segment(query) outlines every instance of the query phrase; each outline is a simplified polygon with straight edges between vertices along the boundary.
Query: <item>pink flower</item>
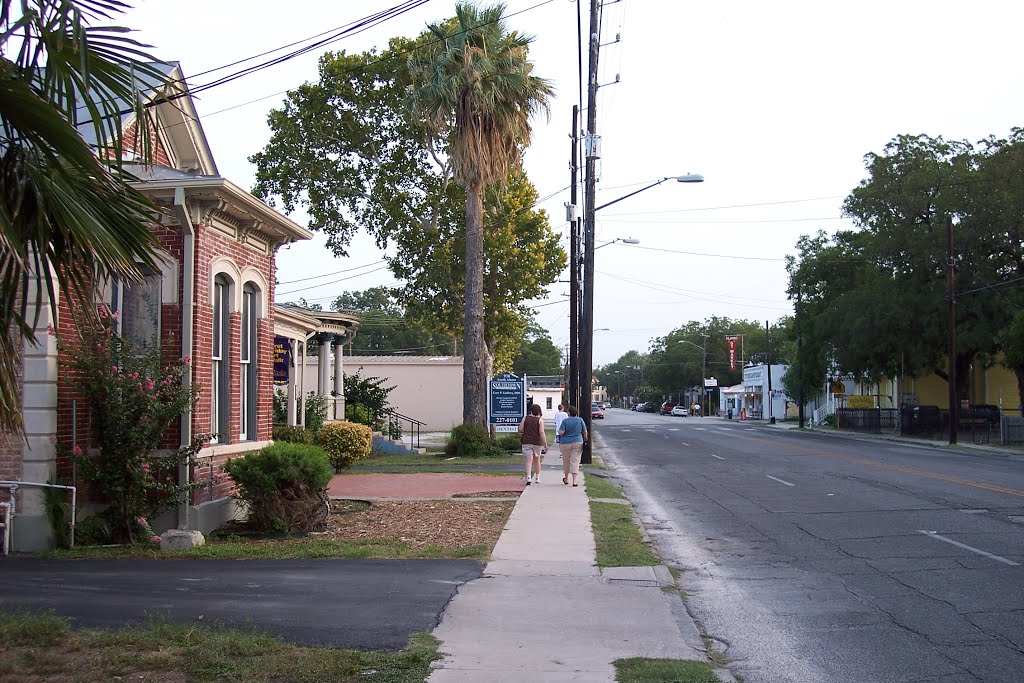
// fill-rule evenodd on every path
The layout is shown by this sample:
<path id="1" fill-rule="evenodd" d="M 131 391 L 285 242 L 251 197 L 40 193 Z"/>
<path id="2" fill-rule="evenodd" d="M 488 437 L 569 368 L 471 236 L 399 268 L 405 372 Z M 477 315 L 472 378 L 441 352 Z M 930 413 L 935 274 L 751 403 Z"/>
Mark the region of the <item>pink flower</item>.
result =
<path id="1" fill-rule="evenodd" d="M 119 317 L 119 312 L 115 312 L 111 314 L 111 318 L 115 320 L 117 320 Z"/>
<path id="2" fill-rule="evenodd" d="M 150 539 L 151 542 L 155 544 L 160 544 L 162 540 L 160 535 L 153 535 Z"/>
<path id="3" fill-rule="evenodd" d="M 139 378 L 139 374 L 138 372 L 134 372 L 131 374 L 131 378 L 133 379 L 137 379 Z"/>
<path id="4" fill-rule="evenodd" d="M 143 463 L 141 466 L 141 470 L 146 473 L 149 473 L 150 469 L 150 467 L 149 463 Z"/>
<path id="5" fill-rule="evenodd" d="M 78 444 L 75 444 L 72 449 L 72 454 L 77 457 L 77 456 L 81 456 L 83 452 L 81 448 Z"/>
<path id="6" fill-rule="evenodd" d="M 188 366 L 191 362 L 191 356 L 189 355 L 184 357 L 180 359 L 180 362 L 184 365 Z"/>
<path id="7" fill-rule="evenodd" d="M 125 375 L 120 373 L 118 374 L 118 378 L 119 380 L 123 380 L 125 379 Z"/>
<path id="8" fill-rule="evenodd" d="M 147 379 L 144 384 L 145 386 L 146 391 L 151 391 L 154 389 L 155 385 L 153 381 L 149 379 Z"/>
<path id="9" fill-rule="evenodd" d="M 143 517 L 139 517 L 136 521 L 140 526 L 147 526 L 148 524 L 147 520 Z"/>
<path id="10" fill-rule="evenodd" d="M 56 331 L 53 325 L 52 324 L 48 324 L 47 329 L 48 335 L 54 337 L 56 337 Z"/>
<path id="11" fill-rule="evenodd" d="M 113 373 L 117 373 L 120 371 L 119 370 L 118 366 L 114 365 L 112 365 L 111 368 L 111 372 Z"/>
<path id="12" fill-rule="evenodd" d="M 101 305 L 98 310 L 99 317 L 102 319 L 107 319 L 109 316 L 109 310 L 105 305 Z"/>

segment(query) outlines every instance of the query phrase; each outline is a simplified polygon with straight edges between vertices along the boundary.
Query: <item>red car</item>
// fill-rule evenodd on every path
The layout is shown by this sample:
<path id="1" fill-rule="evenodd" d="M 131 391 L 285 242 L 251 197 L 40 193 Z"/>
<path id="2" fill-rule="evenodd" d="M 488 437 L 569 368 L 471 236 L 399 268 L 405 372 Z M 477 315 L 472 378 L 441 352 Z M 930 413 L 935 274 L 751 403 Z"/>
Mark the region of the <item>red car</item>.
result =
<path id="1" fill-rule="evenodd" d="M 672 411 L 676 404 L 673 402 L 665 402 L 661 405 L 660 414 L 665 415 L 671 415 Z"/>
<path id="2" fill-rule="evenodd" d="M 592 419 L 604 419 L 605 415 L 604 410 L 602 403 L 594 402 L 592 405 Z"/>

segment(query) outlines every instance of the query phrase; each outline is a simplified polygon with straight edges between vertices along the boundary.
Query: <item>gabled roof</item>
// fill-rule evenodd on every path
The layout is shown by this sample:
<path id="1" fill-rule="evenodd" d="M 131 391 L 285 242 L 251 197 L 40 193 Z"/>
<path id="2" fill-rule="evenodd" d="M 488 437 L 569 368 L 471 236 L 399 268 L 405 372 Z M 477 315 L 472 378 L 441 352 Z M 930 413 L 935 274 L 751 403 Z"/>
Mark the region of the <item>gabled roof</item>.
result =
<path id="1" fill-rule="evenodd" d="M 218 170 L 193 102 L 188 85 L 179 64 L 175 62 L 160 63 L 156 62 L 148 64 L 163 74 L 163 79 L 157 82 L 151 74 L 138 74 L 137 79 L 139 96 L 147 106 L 147 116 L 155 126 L 159 142 L 167 154 L 174 168 L 206 175 L 218 175 Z M 119 101 L 122 130 L 126 129 L 135 123 L 135 115 L 131 103 Z M 92 124 L 79 125 L 79 130 L 86 142 L 93 146 L 97 143 Z M 80 107 L 80 118 L 87 119 L 89 114 Z"/>

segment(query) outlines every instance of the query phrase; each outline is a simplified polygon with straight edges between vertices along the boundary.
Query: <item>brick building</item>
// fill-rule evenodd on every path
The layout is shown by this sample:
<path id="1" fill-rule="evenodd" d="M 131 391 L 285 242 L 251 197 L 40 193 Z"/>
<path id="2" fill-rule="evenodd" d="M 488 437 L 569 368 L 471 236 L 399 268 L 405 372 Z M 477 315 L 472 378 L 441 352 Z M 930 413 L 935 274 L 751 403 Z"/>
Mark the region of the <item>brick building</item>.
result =
<path id="1" fill-rule="evenodd" d="M 119 312 L 120 332 L 173 345 L 175 356 L 191 357 L 191 382 L 201 385 L 195 410 L 164 438 L 167 448 L 189 443 L 194 435 L 215 434 L 199 454 L 200 466 L 178 474 L 182 478 L 204 477 L 230 456 L 258 449 L 270 442 L 272 426 L 275 258 L 279 246 L 311 237 L 311 233 L 222 176 L 218 171 L 178 64 L 163 66 L 167 81 L 150 86 L 143 95 L 155 104 L 146 112 L 154 135 L 154 165 L 135 169 L 139 187 L 163 211 L 152 223 L 166 252 L 160 255 L 160 272 L 150 272 L 142 284 L 103 283 L 96 289 L 94 304 L 104 303 Z M 59 336 L 74 334 L 70 303 L 58 295 L 57 310 L 51 310 L 48 301 L 34 302 L 41 308 L 35 344 L 24 345 L 21 383 L 26 439 L 0 434 L 0 480 L 43 483 L 57 475 L 68 482 L 71 467 L 58 453 L 53 441 L 87 447 L 90 415 L 60 376 L 56 341 L 46 333 L 51 323 Z M 158 522 L 163 526 L 211 530 L 236 514 L 226 481 L 197 490 L 188 503 Z M 19 490 L 11 547 L 22 550 L 47 548 L 51 534 L 38 489 L 26 485 Z M 130 115 L 123 123 L 128 141 L 136 123 Z M 154 103 L 169 95 L 176 99 Z"/>

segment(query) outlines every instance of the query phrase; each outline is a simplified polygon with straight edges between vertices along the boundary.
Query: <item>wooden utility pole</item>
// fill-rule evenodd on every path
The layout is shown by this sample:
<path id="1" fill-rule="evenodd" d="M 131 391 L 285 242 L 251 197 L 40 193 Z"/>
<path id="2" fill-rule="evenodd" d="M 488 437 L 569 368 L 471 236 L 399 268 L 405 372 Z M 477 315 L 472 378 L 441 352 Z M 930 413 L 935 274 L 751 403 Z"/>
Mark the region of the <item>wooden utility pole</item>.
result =
<path id="1" fill-rule="evenodd" d="M 598 0 L 591 0 L 590 13 L 586 161 L 584 229 L 584 284 L 580 336 L 580 416 L 584 418 L 589 438 L 585 444 L 581 459 L 581 463 L 590 463 L 592 459 L 592 410 L 586 407 L 592 399 L 594 284 L 594 271 L 596 192 L 596 164 L 600 147 L 596 133 L 599 41 Z"/>
<path id="2" fill-rule="evenodd" d="M 568 394 L 567 405 L 574 405 L 580 408 L 579 393 L 579 290 L 580 286 L 579 271 L 580 250 L 579 239 L 579 222 L 576 218 L 579 126 L 578 127 L 579 106 L 573 105 L 572 124 L 571 195 L 570 204 L 573 208 L 568 216 L 570 233 L 570 336 Z"/>
<path id="3" fill-rule="evenodd" d="M 803 376 L 802 337 L 800 316 L 801 294 L 801 290 L 798 288 L 794 321 L 797 337 L 797 364 L 799 388 L 798 391 L 798 411 L 799 427 L 802 431 L 805 421 Z"/>
<path id="4" fill-rule="evenodd" d="M 956 329 L 955 322 L 954 258 L 953 253 L 952 221 L 951 217 L 947 216 L 946 223 L 947 251 L 947 286 L 948 308 L 947 318 L 948 338 L 948 346 L 947 350 L 948 362 L 949 412 L 949 444 L 954 446 L 957 442 L 957 429 L 959 422 L 959 405 L 957 381 Z"/>

